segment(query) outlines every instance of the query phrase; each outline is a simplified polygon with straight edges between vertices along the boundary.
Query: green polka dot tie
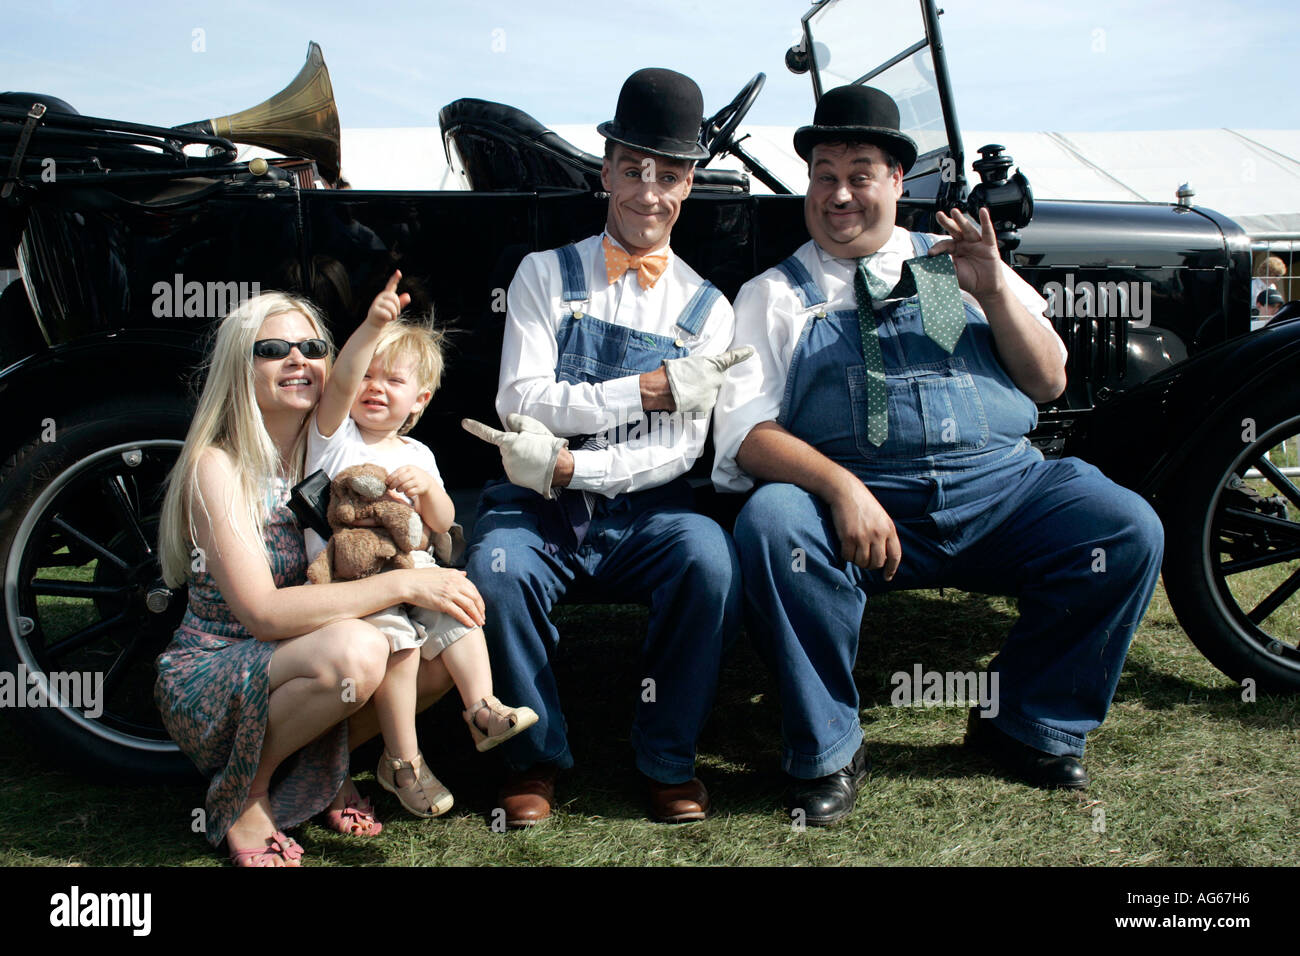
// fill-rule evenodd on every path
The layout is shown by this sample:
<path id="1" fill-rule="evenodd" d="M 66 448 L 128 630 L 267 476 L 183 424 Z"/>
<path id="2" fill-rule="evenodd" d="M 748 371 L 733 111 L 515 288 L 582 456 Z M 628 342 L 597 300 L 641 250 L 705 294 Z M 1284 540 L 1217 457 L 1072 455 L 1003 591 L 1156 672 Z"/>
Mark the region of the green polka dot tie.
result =
<path id="1" fill-rule="evenodd" d="M 873 296 L 884 299 L 889 293 L 888 284 L 868 271 L 864 259 L 858 259 L 855 272 L 854 288 L 862 349 L 867 377 L 868 401 L 867 438 L 875 446 L 882 446 L 888 435 L 888 418 L 885 367 L 872 302 Z"/>
<path id="2" fill-rule="evenodd" d="M 888 437 L 888 418 L 885 368 L 872 301 L 917 296 L 926 335 L 949 354 L 953 352 L 966 324 L 964 307 L 951 255 L 917 257 L 904 262 L 899 283 L 891 290 L 884 280 L 870 272 L 864 259 L 858 259 L 853 281 L 868 390 L 867 438 L 873 445 L 881 446 Z"/>
<path id="3" fill-rule="evenodd" d="M 964 306 L 951 254 L 915 258 L 904 262 L 900 280 L 889 298 L 918 296 L 924 331 L 928 337 L 951 355 L 966 325 Z"/>

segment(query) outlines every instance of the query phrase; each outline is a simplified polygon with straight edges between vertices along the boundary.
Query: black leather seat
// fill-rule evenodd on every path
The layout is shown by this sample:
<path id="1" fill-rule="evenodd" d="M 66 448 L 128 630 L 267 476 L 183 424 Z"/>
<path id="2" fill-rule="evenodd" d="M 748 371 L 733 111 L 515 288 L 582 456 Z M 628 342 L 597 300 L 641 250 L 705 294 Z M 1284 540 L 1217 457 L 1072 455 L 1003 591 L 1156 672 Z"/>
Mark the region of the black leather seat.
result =
<path id="1" fill-rule="evenodd" d="M 24 154 L 22 174 L 28 176 L 43 174 L 45 159 L 56 160 L 59 174 L 99 173 L 109 170 L 177 169 L 186 167 L 186 160 L 178 148 L 162 151 L 154 148 L 167 130 L 145 127 L 141 130 L 123 131 L 115 120 L 83 116 L 65 100 L 46 94 L 7 90 L 0 96 L 0 169 L 8 171 L 27 119 L 27 114 L 33 104 L 39 102 L 47 107 L 44 117 L 33 129 Z"/>
<path id="2" fill-rule="evenodd" d="M 1267 326 L 1300 316 L 1300 300 L 1291 300 L 1283 305 L 1268 321 L 1262 328 L 1269 327 Z"/>
<path id="3" fill-rule="evenodd" d="M 38 102 L 44 103 L 50 112 L 59 112 L 74 115 L 79 115 L 78 111 L 65 101 L 60 98 L 45 94 L 14 91 L 0 92 L 0 105 L 29 109 L 33 103 Z"/>
<path id="4" fill-rule="evenodd" d="M 471 98 L 463 98 L 445 106 L 438 114 L 444 141 L 453 143 L 474 191 L 527 191 L 553 189 L 601 190 L 600 175 L 602 158 L 579 149 L 522 111 L 508 105 Z M 748 193 L 748 177 L 739 171 L 696 169 L 694 188 L 712 192 Z"/>

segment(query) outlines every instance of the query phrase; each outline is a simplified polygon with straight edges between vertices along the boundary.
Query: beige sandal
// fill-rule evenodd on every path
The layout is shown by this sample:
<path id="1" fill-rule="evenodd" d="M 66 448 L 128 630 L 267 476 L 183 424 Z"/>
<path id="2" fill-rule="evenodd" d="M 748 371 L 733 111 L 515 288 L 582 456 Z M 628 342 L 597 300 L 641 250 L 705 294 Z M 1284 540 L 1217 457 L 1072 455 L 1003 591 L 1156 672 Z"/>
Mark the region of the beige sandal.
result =
<path id="1" fill-rule="evenodd" d="M 414 815 L 425 818 L 431 818 L 446 813 L 454 804 L 453 796 L 429 770 L 420 752 L 409 762 L 394 757 L 385 750 L 376 770 L 376 778 L 383 788 L 396 796 L 405 808 Z M 410 784 L 399 787 L 396 783 L 396 774 L 404 769 L 412 772 L 414 778 Z"/>
<path id="2" fill-rule="evenodd" d="M 506 707 L 493 695 L 482 699 L 471 709 L 463 712 L 464 718 L 468 725 L 478 751 L 483 753 L 537 723 L 537 714 L 529 707 L 516 708 Z M 484 709 L 488 712 L 486 731 L 478 726 L 475 720 L 476 715 Z"/>

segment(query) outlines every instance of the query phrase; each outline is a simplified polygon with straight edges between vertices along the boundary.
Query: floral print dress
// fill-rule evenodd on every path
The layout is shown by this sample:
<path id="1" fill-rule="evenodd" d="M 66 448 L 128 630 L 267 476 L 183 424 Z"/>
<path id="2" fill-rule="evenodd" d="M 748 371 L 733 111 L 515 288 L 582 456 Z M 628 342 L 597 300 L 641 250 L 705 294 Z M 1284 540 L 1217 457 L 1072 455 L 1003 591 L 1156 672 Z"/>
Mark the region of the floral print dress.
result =
<path id="1" fill-rule="evenodd" d="M 169 734 L 210 781 L 207 793 L 205 831 L 211 844 L 219 844 L 244 807 L 261 754 L 269 707 L 269 663 L 277 642 L 258 641 L 238 622 L 207 570 L 196 572 L 189 585 L 188 609 L 170 644 L 157 660 L 156 701 Z M 326 808 L 343 784 L 349 767 L 346 720 L 288 758 L 276 772 L 269 793 L 274 820 L 283 830 L 296 825 Z M 277 588 L 304 584 L 306 563 L 303 538 L 288 507 L 289 482 L 277 478 L 269 492 L 268 558 Z"/>

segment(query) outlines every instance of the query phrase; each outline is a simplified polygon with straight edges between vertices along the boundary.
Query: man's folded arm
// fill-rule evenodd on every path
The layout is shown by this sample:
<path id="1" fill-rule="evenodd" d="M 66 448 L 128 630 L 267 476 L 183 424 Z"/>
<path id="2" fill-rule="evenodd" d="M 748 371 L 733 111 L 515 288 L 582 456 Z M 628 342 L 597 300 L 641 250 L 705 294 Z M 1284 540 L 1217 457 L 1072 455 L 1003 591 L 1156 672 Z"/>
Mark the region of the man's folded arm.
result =
<path id="1" fill-rule="evenodd" d="M 603 450 L 573 450 L 573 473 L 567 486 L 608 496 L 660 486 L 689 471 L 701 454 L 707 439 L 711 415 L 657 412 L 637 422 L 619 424 L 607 435 L 611 444 Z M 735 319 L 730 303 L 720 296 L 706 320 L 699 340 L 691 355 L 706 356 L 724 353 L 733 338 Z M 727 381 L 748 363 L 743 362 L 727 371 Z"/>
<path id="2" fill-rule="evenodd" d="M 702 452 L 707 435 L 708 420 L 705 416 L 693 417 L 676 414 L 656 414 L 644 422 L 631 424 L 626 435 L 612 434 L 610 438 L 627 438 L 601 450 L 573 450 L 573 475 L 567 482 L 567 487 L 598 493 L 608 497 L 662 485 L 689 471 Z"/>

